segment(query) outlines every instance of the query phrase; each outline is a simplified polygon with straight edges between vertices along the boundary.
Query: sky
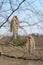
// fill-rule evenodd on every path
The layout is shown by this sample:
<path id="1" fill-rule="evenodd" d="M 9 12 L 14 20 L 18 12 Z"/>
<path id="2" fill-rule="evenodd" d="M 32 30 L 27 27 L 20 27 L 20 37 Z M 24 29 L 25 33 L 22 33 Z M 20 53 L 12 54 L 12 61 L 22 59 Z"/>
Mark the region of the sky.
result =
<path id="1" fill-rule="evenodd" d="M 17 11 L 13 13 L 12 16 L 9 18 L 9 21 L 11 21 L 12 17 L 15 15 L 17 15 L 20 21 L 25 21 L 23 23 L 20 24 L 22 26 L 28 25 L 27 27 L 23 27 L 24 29 L 21 29 L 19 27 L 18 34 L 23 35 L 24 34 L 26 35 L 25 31 L 24 31 L 24 29 L 26 30 L 27 34 L 31 34 L 31 33 L 39 33 L 39 34 L 43 34 L 43 0 L 27 0 L 20 7 Z M 11 13 L 12 11 L 11 7 L 10 7 L 9 0 L 0 0 L 0 23 L 1 23 L 0 25 L 4 22 L 6 21 L 7 18 Z M 11 32 L 8 32 L 8 29 L 10 29 L 10 27 L 6 27 L 6 28 L 5 27 L 0 28 L 0 35 L 5 34 L 6 33 L 6 36 L 7 34 L 13 34 Z M 11 0 L 13 5 L 12 5 L 13 10 L 16 9 L 19 4 L 22 0 Z M 34 23 L 38 23 L 37 25 L 34 25 L 34 26 L 30 26 L 28 24 L 34 24 Z M 1 2 L 4 2 L 2 7 L 1 7 L 2 3 Z M 8 23 L 4 24 L 9 26 L 9 24 Z M 28 24 L 25 23 L 25 22 L 28 22 Z M 6 10 L 9 10 L 9 11 L 6 11 Z M 39 21 L 40 23 L 38 23 Z M 6 3 L 5 2 L 6 2 Z M 6 12 L 5 11 L 6 11 Z M 2 22 L 2 23 L 1 22 Z"/>

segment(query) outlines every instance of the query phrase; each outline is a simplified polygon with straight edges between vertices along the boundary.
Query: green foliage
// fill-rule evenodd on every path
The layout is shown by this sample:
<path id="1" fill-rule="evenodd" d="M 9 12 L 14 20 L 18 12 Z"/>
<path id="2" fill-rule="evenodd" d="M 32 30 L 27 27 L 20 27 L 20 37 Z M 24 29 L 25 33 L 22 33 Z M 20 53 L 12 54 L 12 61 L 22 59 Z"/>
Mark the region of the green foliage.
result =
<path id="1" fill-rule="evenodd" d="M 13 38 L 12 43 L 13 41 L 13 44 L 18 46 L 19 45 L 20 46 L 25 44 L 25 39 L 21 39 L 18 35 L 16 39 Z"/>

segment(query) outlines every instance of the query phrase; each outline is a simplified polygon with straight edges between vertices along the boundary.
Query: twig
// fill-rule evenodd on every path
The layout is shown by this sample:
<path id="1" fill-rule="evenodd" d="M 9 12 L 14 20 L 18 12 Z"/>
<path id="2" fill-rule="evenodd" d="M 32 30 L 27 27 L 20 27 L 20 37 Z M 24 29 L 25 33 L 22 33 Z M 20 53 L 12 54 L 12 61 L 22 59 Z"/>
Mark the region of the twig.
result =
<path id="1" fill-rule="evenodd" d="M 7 22 L 9 18 L 14 12 L 18 10 L 21 5 L 25 0 L 24 0 L 20 3 L 19 3 L 18 7 L 9 15 L 5 22 L 1 25 L 0 24 L 0 28 Z"/>

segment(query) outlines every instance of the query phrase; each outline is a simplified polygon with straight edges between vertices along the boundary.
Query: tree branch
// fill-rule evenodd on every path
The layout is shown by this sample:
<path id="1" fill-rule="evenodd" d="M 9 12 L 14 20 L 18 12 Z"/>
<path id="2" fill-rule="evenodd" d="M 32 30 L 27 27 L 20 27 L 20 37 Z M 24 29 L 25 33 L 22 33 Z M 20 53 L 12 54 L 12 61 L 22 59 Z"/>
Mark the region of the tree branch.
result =
<path id="1" fill-rule="evenodd" d="M 9 15 L 5 22 L 1 25 L 0 24 L 0 28 L 7 22 L 9 18 L 14 12 L 18 10 L 21 5 L 25 0 L 24 0 L 20 3 L 19 3 L 18 7 Z"/>

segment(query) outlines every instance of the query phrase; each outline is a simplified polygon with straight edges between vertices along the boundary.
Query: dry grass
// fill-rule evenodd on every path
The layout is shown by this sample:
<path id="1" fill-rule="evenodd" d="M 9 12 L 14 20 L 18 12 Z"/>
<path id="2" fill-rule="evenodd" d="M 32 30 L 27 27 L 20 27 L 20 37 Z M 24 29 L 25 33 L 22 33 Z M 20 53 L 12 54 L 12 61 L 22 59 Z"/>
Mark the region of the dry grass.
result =
<path id="1" fill-rule="evenodd" d="M 43 61 L 42 61 L 38 60 L 40 61 L 27 60 L 19 59 L 9 58 L 4 56 L 0 56 L 0 65 L 43 65 Z M 22 57 L 24 55 L 25 58 L 24 52 L 25 54 L 25 49 L 26 49 L 24 45 L 23 47 L 17 46 L 12 46 L 4 45 L 0 45 L 0 52 L 2 52 L 7 55 L 19 57 Z M 41 36 L 39 37 L 35 36 L 37 37 L 33 37 L 35 38 L 36 46 L 35 52 L 34 56 L 38 57 L 43 58 L 43 37 Z"/>
<path id="2" fill-rule="evenodd" d="M 0 56 L 0 65 L 6 65 L 4 64 L 9 65 L 43 65 L 43 61 L 42 61 L 38 60 L 40 61 L 27 60 L 19 59 L 9 58 L 4 56 Z M 0 50 L 3 50 L 3 53 L 8 55 L 12 55 L 18 57 L 19 56 L 20 57 L 24 55 L 24 50 L 22 50 L 26 48 L 25 47 L 21 48 L 20 46 L 16 47 L 17 46 L 10 46 L 2 45 L 1 47 L 0 45 Z M 42 56 L 43 58 L 43 51 L 37 50 L 40 48 L 37 48 L 35 52 L 35 55 L 39 57 L 40 56 L 41 57 Z"/>

